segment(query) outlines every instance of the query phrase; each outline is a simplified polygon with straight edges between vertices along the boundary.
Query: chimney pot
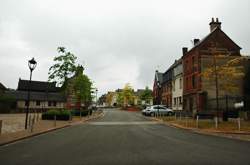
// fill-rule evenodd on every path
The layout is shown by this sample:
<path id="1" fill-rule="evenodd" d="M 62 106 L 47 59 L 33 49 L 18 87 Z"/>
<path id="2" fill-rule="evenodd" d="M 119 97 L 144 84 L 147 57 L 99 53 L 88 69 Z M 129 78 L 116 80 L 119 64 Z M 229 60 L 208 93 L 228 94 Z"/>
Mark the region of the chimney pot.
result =
<path id="1" fill-rule="evenodd" d="M 221 28 L 221 21 L 220 23 L 218 18 L 216 18 L 216 22 L 214 22 L 214 18 L 211 19 L 213 20 L 209 23 L 210 27 L 210 31 L 211 33 L 214 29 L 219 28 Z"/>
<path id="2" fill-rule="evenodd" d="M 184 47 L 182 48 L 183 56 L 188 52 L 188 48 L 186 47 Z"/>
<path id="3" fill-rule="evenodd" d="M 194 45 L 198 44 L 200 40 L 201 39 L 194 39 Z"/>

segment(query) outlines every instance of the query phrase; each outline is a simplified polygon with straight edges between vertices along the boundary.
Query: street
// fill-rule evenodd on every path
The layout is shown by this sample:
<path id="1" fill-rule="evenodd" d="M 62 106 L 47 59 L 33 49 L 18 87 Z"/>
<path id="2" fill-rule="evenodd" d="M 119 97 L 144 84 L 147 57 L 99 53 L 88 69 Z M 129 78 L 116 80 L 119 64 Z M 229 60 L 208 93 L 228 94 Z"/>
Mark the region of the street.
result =
<path id="1" fill-rule="evenodd" d="M 190 132 L 180 129 L 173 128 L 150 120 L 139 113 L 122 111 L 117 109 L 104 109 L 104 117 L 90 122 L 62 129 L 0 147 L 0 165 L 18 164 L 25 165 L 29 164 L 36 165 L 80 165 L 91 164 L 95 165 L 100 164 L 123 164 L 125 165 L 132 164 L 136 165 L 141 164 L 187 164 L 195 164 L 199 165 L 204 164 L 250 164 L 250 142 L 236 140 L 213 136 L 203 135 Z"/>

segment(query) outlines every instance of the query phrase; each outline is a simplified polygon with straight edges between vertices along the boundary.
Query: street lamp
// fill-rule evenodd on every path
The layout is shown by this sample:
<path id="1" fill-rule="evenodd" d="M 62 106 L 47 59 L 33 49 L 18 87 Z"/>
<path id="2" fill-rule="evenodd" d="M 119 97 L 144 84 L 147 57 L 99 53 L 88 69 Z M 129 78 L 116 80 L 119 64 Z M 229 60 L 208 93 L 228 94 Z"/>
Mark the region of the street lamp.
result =
<path id="1" fill-rule="evenodd" d="M 98 90 L 97 87 L 95 91 L 96 93 L 96 107 L 97 105 L 97 94 Z"/>
<path id="2" fill-rule="evenodd" d="M 30 87 L 32 75 L 33 70 L 36 68 L 37 63 L 33 57 L 32 59 L 28 61 L 28 65 L 30 70 L 30 78 L 28 88 L 28 92 L 27 103 L 26 112 L 25 125 L 25 129 L 27 129 L 28 115 L 29 111 L 30 97 Z"/>

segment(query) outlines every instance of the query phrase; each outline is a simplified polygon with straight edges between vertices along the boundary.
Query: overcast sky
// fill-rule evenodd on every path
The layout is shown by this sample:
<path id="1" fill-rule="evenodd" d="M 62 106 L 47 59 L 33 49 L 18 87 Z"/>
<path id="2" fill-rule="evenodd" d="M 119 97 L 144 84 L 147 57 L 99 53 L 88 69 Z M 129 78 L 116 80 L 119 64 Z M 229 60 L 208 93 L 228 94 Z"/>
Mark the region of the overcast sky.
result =
<path id="1" fill-rule="evenodd" d="M 250 0 L 208 0 L 204 1 L 198 0 L 99 0 L 60 0 L 56 1 L 50 0 L 0 0 L 0 82 L 10 88 L 16 89 L 19 77 L 25 79 L 29 79 L 29 70 L 26 62 L 33 57 L 37 60 L 38 64 L 33 74 L 33 80 L 47 81 L 48 75 L 48 69 L 53 63 L 53 57 L 58 55 L 56 50 L 58 46 L 63 46 L 78 57 L 78 63 L 83 64 L 86 68 L 85 72 L 95 83 L 101 94 L 109 90 L 113 90 L 123 87 L 125 83 L 129 82 L 135 88 L 144 88 L 146 85 L 152 88 L 155 70 L 165 71 L 175 60 L 181 57 L 182 53 L 182 47 L 186 46 L 191 47 L 191 40 L 195 38 L 202 38 L 209 33 L 209 23 L 212 17 L 218 17 L 222 24 L 222 30 L 226 32 L 238 45 L 242 47 L 242 54 L 250 54 Z"/>

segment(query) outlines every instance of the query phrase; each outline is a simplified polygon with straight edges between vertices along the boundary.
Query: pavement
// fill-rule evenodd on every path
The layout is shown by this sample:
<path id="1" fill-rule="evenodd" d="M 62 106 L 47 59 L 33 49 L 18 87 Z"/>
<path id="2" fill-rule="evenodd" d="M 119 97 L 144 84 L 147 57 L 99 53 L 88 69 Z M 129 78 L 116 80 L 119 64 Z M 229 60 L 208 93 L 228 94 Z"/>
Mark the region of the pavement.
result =
<path id="1" fill-rule="evenodd" d="M 187 127 L 183 125 L 181 125 L 171 121 L 163 121 L 162 119 L 154 117 L 151 117 L 151 119 L 162 123 L 163 124 L 167 125 L 167 126 L 176 128 L 183 129 L 196 133 L 208 135 L 218 136 L 233 139 L 243 140 L 246 141 L 250 141 L 250 132 L 248 131 L 229 130 L 225 130 L 213 129 L 202 129 L 194 127 Z"/>
<path id="2" fill-rule="evenodd" d="M 243 164 L 250 165 L 250 142 L 214 136 L 199 134 L 194 133 L 186 130 L 173 128 L 159 122 L 153 121 L 142 116 L 141 113 L 121 111 L 117 109 L 106 109 L 104 112 L 104 117 L 81 124 L 65 128 L 34 137 L 30 138 L 0 147 L 0 161 L 2 165 L 19 164 L 30 164 L 38 165 L 43 164 L 50 165 L 54 165 L 58 164 L 63 165 L 80 165 L 91 164 L 95 165 L 102 164 L 108 165 L 113 164 L 136 164 L 152 165 L 159 164 L 190 164 L 194 165 L 207 164 L 235 164 L 239 165 Z"/>
<path id="3" fill-rule="evenodd" d="M 4 122 L 3 127 L 5 131 L 1 134 L 0 135 L 0 146 L 15 142 L 21 140 L 35 136 L 42 134 L 59 129 L 60 129 L 71 126 L 80 124 L 87 121 L 95 119 L 99 117 L 104 116 L 103 115 L 102 111 L 94 111 L 91 116 L 81 117 L 83 118 L 77 117 L 73 117 L 73 119 L 69 121 L 63 121 L 57 120 L 56 123 L 52 120 L 35 120 L 36 122 L 35 123 L 32 132 L 30 126 L 26 131 L 24 128 L 24 119 L 25 119 L 23 114 L 8 114 L 10 115 L 5 114 L 0 116 L 3 120 Z M 13 118 L 13 121 L 9 120 Z"/>

